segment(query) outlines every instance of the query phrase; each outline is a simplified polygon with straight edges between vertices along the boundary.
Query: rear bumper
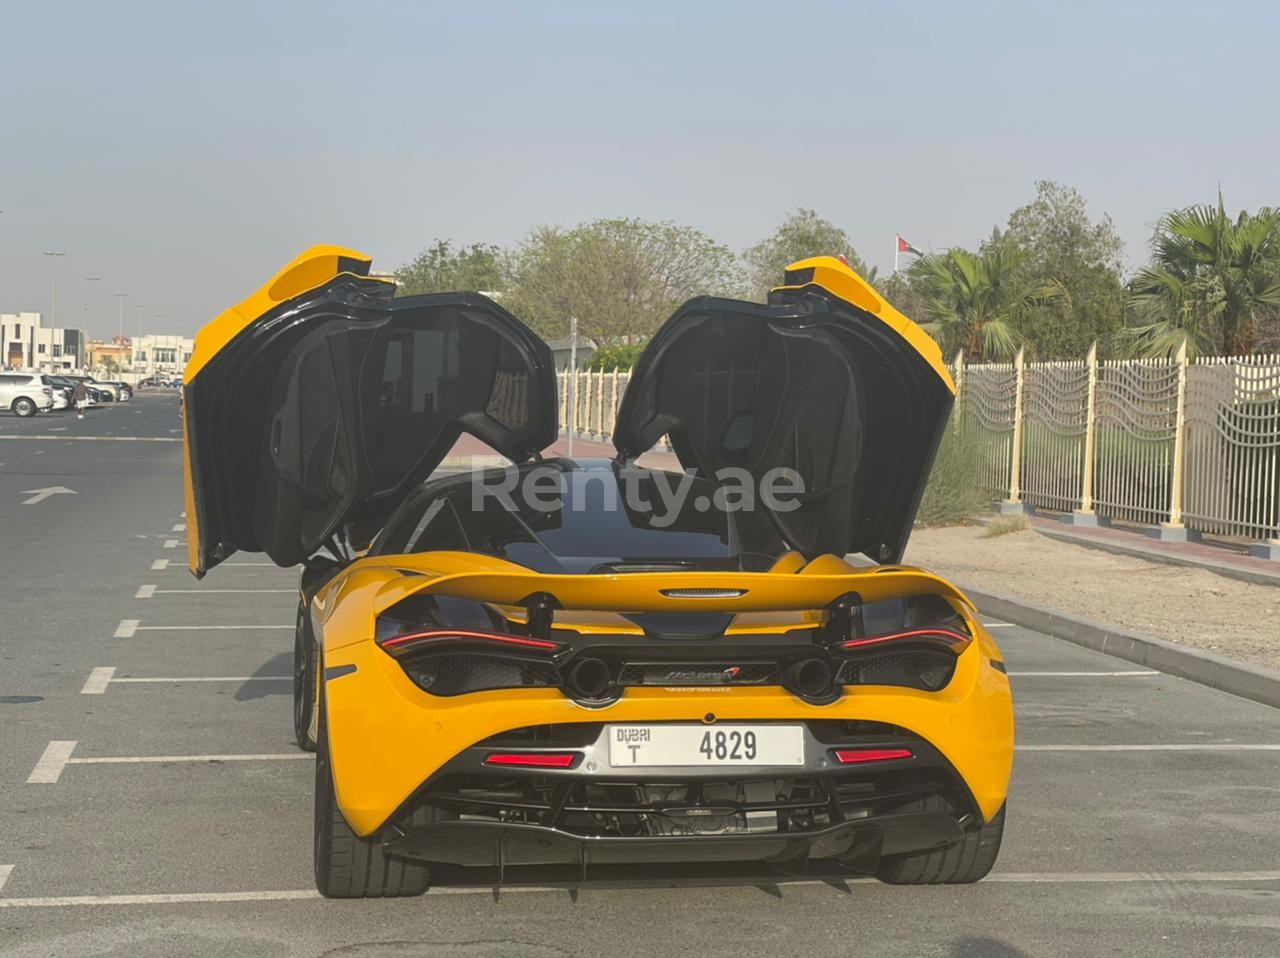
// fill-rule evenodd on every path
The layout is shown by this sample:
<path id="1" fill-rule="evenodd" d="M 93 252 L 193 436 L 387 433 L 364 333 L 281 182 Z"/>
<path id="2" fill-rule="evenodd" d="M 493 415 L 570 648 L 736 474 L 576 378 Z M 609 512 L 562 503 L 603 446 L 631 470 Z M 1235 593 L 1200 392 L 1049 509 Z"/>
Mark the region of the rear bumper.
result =
<path id="1" fill-rule="evenodd" d="M 961 655 L 952 683 L 937 694 L 883 686 L 859 687 L 829 705 L 809 705 L 778 687 L 706 689 L 636 688 L 605 708 L 586 709 L 553 689 L 511 689 L 445 698 L 427 695 L 408 678 L 399 664 L 370 641 L 324 652 L 329 743 L 337 801 L 347 821 L 360 836 L 375 834 L 451 766 L 466 774 L 455 762 L 476 764 L 473 749 L 489 738 L 521 727 L 603 723 L 704 722 L 711 712 L 717 722 L 811 722 L 827 720 L 875 722 L 893 726 L 929 745 L 963 783 L 983 821 L 991 818 L 1005 801 L 1013 759 L 1013 716 L 1007 676 L 993 667 L 982 643 L 976 643 Z"/>
<path id="2" fill-rule="evenodd" d="M 951 845 L 963 838 L 963 828 L 953 817 L 942 814 L 903 814 L 873 820 L 847 821 L 814 832 L 686 836 L 601 837 L 577 835 L 548 826 L 472 821 L 437 822 L 414 829 L 385 847 L 390 854 L 467 867 L 499 867 L 527 865 L 574 865 L 585 871 L 589 865 L 704 862 L 738 862 L 793 863 L 816 859 L 834 859 L 854 869 L 871 871 L 882 856 Z"/>

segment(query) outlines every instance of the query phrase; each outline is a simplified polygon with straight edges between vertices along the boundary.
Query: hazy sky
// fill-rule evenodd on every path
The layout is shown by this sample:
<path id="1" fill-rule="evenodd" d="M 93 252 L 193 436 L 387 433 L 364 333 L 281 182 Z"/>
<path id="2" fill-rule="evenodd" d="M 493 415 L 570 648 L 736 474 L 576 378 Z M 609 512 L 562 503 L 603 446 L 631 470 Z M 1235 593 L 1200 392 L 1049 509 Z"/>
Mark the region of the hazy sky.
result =
<path id="1" fill-rule="evenodd" d="M 49 248 L 67 251 L 57 262 L 60 321 L 108 336 L 117 326 L 115 291 L 129 292 L 126 329 L 189 333 L 312 242 L 340 242 L 374 255 L 375 268 L 394 269 L 436 237 L 509 244 L 534 224 L 631 215 L 693 224 L 739 250 L 768 234 L 789 209 L 810 206 L 845 228 L 869 263 L 890 267 L 895 231 L 923 249 L 975 243 L 1048 177 L 1079 188 L 1095 214 L 1109 212 L 1137 263 L 1157 216 L 1171 207 L 1212 199 L 1220 182 L 1230 209 L 1280 203 L 1279 4 L 1011 2 L 716 3 L 496 2 L 41 2 L 0 0 L 0 311 L 50 308 Z"/>

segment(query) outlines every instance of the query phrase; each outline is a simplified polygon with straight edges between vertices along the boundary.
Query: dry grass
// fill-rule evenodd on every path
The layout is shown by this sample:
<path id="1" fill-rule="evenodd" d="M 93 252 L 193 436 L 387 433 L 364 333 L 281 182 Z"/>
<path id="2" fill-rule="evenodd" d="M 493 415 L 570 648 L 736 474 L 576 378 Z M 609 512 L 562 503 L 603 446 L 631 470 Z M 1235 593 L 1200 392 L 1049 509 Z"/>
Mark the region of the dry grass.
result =
<path id="1" fill-rule="evenodd" d="M 1029 521 L 1025 515 L 1009 515 L 996 517 L 986 524 L 981 538 L 993 538 L 1030 529 Z"/>

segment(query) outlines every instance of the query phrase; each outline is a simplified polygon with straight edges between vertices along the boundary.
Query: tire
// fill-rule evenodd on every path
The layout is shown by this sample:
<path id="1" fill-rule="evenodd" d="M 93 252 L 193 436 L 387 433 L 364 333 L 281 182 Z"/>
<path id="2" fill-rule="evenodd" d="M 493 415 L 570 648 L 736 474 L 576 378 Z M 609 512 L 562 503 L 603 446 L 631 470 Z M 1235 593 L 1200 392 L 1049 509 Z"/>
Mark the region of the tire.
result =
<path id="1" fill-rule="evenodd" d="M 11 407 L 12 411 L 16 416 L 26 418 L 34 415 L 37 410 L 36 404 L 30 399 L 26 397 L 19 397 L 13 401 Z"/>
<path id="2" fill-rule="evenodd" d="M 310 752 L 316 750 L 315 722 L 316 718 L 316 694 L 318 686 L 316 643 L 313 638 L 306 603 L 299 602 L 295 635 L 293 678 L 293 720 L 296 743 L 301 750 Z"/>
<path id="3" fill-rule="evenodd" d="M 963 840 L 949 847 L 932 851 L 885 857 L 877 870 L 877 878 L 888 884 L 957 884 L 976 882 L 986 876 L 996 861 L 1000 848 L 1005 818 L 1005 805 L 979 830 L 966 833 Z M 941 810 L 947 807 L 944 800 L 937 796 L 912 804 L 919 807 L 910 810 L 928 811 Z"/>
<path id="4" fill-rule="evenodd" d="M 317 889 L 325 898 L 368 898 L 411 897 L 423 894 L 429 886 L 429 870 L 427 865 L 385 855 L 380 836 L 361 838 L 350 828 L 336 802 L 328 751 L 324 698 L 322 690 L 315 770 L 314 872 Z M 419 809 L 409 824 L 424 822 L 429 818 L 428 809 Z"/>

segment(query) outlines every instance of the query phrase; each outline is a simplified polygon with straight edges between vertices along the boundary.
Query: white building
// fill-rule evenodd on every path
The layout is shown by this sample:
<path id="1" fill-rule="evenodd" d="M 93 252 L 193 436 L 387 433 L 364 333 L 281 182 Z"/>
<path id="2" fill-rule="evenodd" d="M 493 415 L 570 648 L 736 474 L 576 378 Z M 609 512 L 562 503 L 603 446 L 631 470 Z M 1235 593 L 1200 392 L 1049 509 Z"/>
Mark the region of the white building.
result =
<path id="1" fill-rule="evenodd" d="M 190 359 L 194 345 L 194 339 L 177 335 L 159 334 L 152 334 L 132 338 L 132 363 L 133 371 L 146 376 L 157 375 L 179 376 Z"/>
<path id="2" fill-rule="evenodd" d="M 0 365 L 7 368 L 45 372 L 67 372 L 83 368 L 87 338 L 85 330 L 44 327 L 42 312 L 21 312 L 17 313 L 0 313 Z"/>

